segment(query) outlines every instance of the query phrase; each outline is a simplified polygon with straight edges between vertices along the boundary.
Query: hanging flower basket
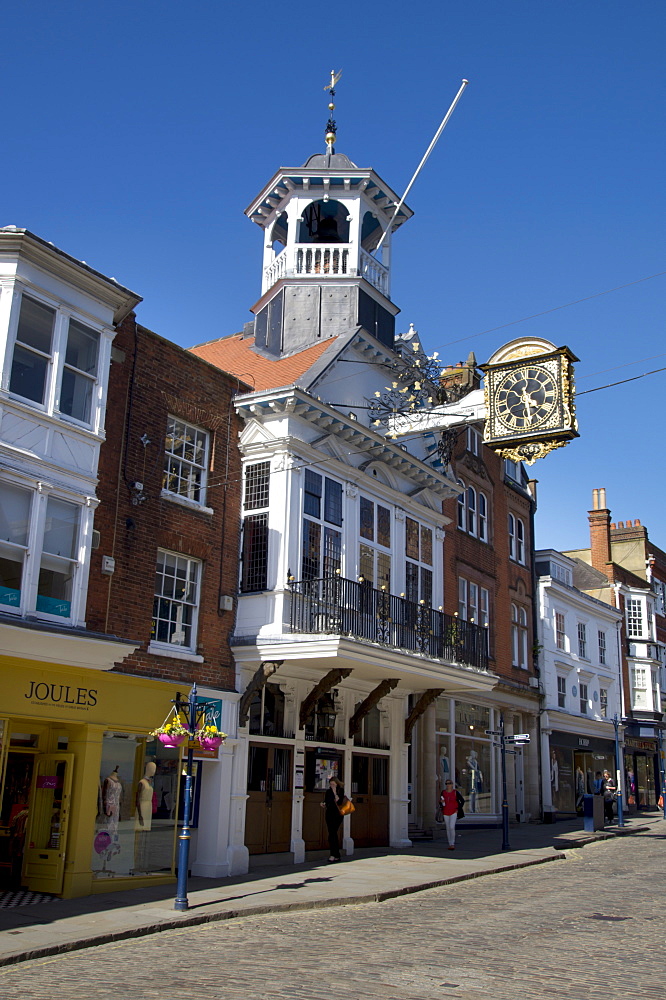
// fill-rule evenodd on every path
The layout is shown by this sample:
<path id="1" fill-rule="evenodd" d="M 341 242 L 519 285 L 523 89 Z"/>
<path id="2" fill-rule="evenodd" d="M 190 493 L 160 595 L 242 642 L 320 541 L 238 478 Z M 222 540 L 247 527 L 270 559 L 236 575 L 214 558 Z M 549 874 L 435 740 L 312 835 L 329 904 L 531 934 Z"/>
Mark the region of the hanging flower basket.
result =
<path id="1" fill-rule="evenodd" d="M 162 745 L 168 748 L 176 748 L 182 745 L 187 739 L 188 733 L 178 734 L 157 733 L 157 738 Z"/>
<path id="2" fill-rule="evenodd" d="M 206 725 L 197 731 L 195 735 L 202 749 L 209 750 L 214 750 L 224 743 L 227 734 L 223 733 L 215 725 Z"/>
<path id="3" fill-rule="evenodd" d="M 189 732 L 177 718 L 170 722 L 166 722 L 150 734 L 158 739 L 161 744 L 169 748 L 176 748 L 183 744 L 189 737 Z"/>

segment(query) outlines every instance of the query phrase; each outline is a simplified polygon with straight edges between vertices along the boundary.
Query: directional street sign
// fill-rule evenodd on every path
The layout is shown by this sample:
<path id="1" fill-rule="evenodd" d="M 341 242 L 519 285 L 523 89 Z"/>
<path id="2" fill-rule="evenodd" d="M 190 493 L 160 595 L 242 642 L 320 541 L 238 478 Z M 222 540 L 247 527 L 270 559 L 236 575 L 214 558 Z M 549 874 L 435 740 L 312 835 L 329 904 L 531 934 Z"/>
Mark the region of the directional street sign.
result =
<path id="1" fill-rule="evenodd" d="M 485 732 L 486 735 L 490 735 L 501 736 L 501 731 L 497 731 L 487 730 Z"/>

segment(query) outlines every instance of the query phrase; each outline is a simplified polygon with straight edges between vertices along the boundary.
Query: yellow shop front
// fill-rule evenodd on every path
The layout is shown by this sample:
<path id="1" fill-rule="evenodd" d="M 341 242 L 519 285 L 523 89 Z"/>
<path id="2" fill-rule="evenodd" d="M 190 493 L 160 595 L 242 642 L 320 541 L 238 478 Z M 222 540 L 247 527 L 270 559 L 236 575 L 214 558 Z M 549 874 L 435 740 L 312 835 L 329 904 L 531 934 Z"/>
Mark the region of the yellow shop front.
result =
<path id="1" fill-rule="evenodd" d="M 147 734 L 165 719 L 177 690 L 174 684 L 117 673 L 0 656 L 2 695 L 0 703 L 0 890 L 22 886 L 30 890 L 70 897 L 173 880 L 180 780 L 180 750 L 166 748 Z"/>

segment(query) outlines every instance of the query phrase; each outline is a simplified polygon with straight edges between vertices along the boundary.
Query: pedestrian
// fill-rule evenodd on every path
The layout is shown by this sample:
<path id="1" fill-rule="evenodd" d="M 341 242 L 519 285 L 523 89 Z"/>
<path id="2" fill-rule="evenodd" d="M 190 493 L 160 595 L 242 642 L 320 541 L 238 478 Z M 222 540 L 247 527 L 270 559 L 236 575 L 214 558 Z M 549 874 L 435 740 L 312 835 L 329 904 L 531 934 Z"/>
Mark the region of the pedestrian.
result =
<path id="1" fill-rule="evenodd" d="M 344 786 L 335 776 L 329 775 L 329 787 L 326 791 L 324 801 L 320 806 L 325 809 L 325 819 L 328 831 L 329 845 L 329 863 L 337 862 L 341 860 L 340 854 L 339 831 L 343 821 L 343 816 L 340 812 L 339 807 L 344 797 Z"/>
<path id="2" fill-rule="evenodd" d="M 613 805 L 616 795 L 616 785 L 615 781 L 608 770 L 604 770 L 603 774 L 604 786 L 604 815 L 607 822 L 612 823 L 614 818 Z"/>
<path id="3" fill-rule="evenodd" d="M 446 829 L 449 850 L 455 850 L 455 833 L 456 821 L 465 801 L 463 797 L 454 787 L 452 779 L 447 779 L 443 790 L 440 797 L 441 806 Z"/>
<path id="4" fill-rule="evenodd" d="M 596 771 L 594 780 L 593 785 L 593 795 L 604 795 L 604 782 L 601 771 Z"/>

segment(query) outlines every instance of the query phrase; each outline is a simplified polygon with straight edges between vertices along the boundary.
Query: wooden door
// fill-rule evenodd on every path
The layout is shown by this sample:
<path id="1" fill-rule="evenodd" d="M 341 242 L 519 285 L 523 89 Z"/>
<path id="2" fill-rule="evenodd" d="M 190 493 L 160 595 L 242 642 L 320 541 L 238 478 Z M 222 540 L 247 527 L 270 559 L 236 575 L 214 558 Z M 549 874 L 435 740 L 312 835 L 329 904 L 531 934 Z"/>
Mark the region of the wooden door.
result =
<path id="1" fill-rule="evenodd" d="M 30 890 L 57 894 L 62 892 L 69 815 L 74 754 L 49 754 L 36 757 L 30 796 L 23 870 L 24 882 Z"/>
<path id="2" fill-rule="evenodd" d="M 325 820 L 325 810 L 321 808 L 326 791 L 329 787 L 329 778 L 331 774 L 343 781 L 343 759 L 340 753 L 326 748 L 306 749 L 302 833 L 306 850 L 328 850 L 328 833 Z"/>
<path id="3" fill-rule="evenodd" d="M 389 840 L 389 757 L 354 753 L 352 759 L 351 796 L 356 809 L 351 818 L 351 836 L 356 847 L 388 846 Z"/>
<path id="4" fill-rule="evenodd" d="M 291 842 L 292 786 L 292 748 L 288 747 L 251 743 L 249 750 L 248 777 L 248 798 L 246 810 L 245 842 L 250 854 L 276 853 L 289 851 Z"/>

